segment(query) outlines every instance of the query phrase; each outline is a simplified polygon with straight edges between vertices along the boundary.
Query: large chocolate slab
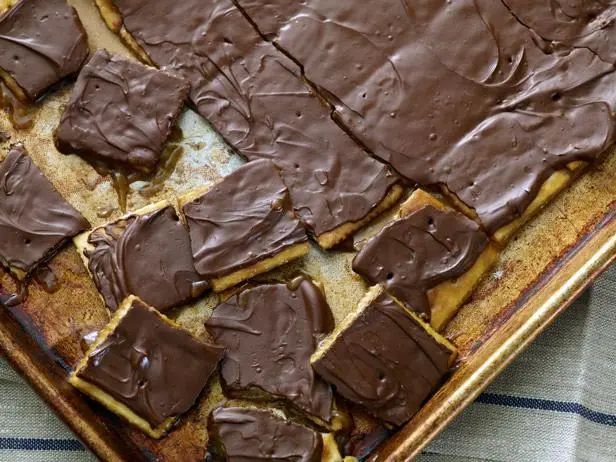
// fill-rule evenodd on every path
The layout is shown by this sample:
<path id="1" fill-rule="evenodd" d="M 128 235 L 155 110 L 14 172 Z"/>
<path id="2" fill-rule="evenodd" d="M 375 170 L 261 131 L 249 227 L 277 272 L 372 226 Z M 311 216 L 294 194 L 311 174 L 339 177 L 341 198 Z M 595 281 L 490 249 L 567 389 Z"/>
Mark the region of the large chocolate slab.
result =
<path id="1" fill-rule="evenodd" d="M 61 196 L 50 182 L 32 161 L 23 145 L 13 145 L 0 167 L 0 262 L 8 268 L 19 272 L 22 276 L 32 271 L 37 264 L 50 257 L 63 242 L 89 227 L 87 220 L 67 202 Z"/>
<path id="2" fill-rule="evenodd" d="M 330 386 L 315 375 L 310 365 L 310 358 L 320 340 L 334 328 L 333 316 L 322 293 L 311 280 L 301 277 L 287 284 L 282 283 L 262 285 L 242 291 L 217 307 L 212 316 L 206 323 L 206 327 L 216 342 L 227 348 L 221 370 L 224 386 L 232 392 L 249 392 L 255 388 L 269 394 L 274 398 L 283 398 L 302 410 L 325 421 L 331 419 L 332 393 Z"/>
<path id="3" fill-rule="evenodd" d="M 208 279 L 220 277 L 255 264 L 262 260 L 272 257 L 290 247 L 307 241 L 307 236 L 303 227 L 293 212 L 287 189 L 281 179 L 279 171 L 271 161 L 261 160 L 246 164 L 226 177 L 203 195 L 182 207 L 189 227 L 193 256 L 196 269 L 203 277 Z"/>
<path id="4" fill-rule="evenodd" d="M 77 72 L 83 64 L 89 53 L 86 33 L 74 9 L 64 0 L 21 0 L 15 6 L 0 17 L 0 68 L 9 74 L 30 99 L 35 100 L 40 96 L 52 85 L 64 78 Z"/>
<path id="5" fill-rule="evenodd" d="M 136 295 L 150 305 L 160 310 L 165 310 L 186 303 L 204 292 L 207 285 L 195 270 L 192 258 L 188 231 L 180 221 L 173 207 L 168 206 L 158 211 L 141 215 L 132 215 L 94 230 L 88 237 L 88 243 L 93 247 L 85 251 L 90 272 L 107 306 L 114 312 L 128 295 Z"/>
<path id="6" fill-rule="evenodd" d="M 433 391 L 437 389 L 448 370 L 452 351 L 434 339 L 416 319 L 412 318 L 402 307 L 384 293 L 380 294 L 369 303 L 355 319 L 339 333 L 325 351 L 313 361 L 313 367 L 320 376 L 336 387 L 337 392 L 351 401 L 367 408 L 372 414 L 394 425 L 402 425 L 414 415 Z"/>
<path id="7" fill-rule="evenodd" d="M 372 159 L 331 120 L 330 111 L 301 79 L 299 67 L 256 33 L 250 24 L 229 0 L 175 2 L 171 0 L 113 0 L 124 20 L 124 26 L 155 63 L 182 74 L 191 82 L 191 100 L 195 107 L 237 151 L 248 159 L 272 159 L 282 171 L 297 214 L 317 236 L 350 222 L 358 221 L 367 216 L 386 195 L 389 188 L 396 180 L 387 167 Z"/>
<path id="8" fill-rule="evenodd" d="M 266 460 L 302 462 L 320 462 L 323 444 L 321 436 L 316 432 L 307 428 L 291 422 L 266 410 L 235 407 L 220 407 L 213 411 L 210 420 L 211 429 L 217 443 L 221 445 L 225 460 L 229 462 L 244 462 Z"/>
<path id="9" fill-rule="evenodd" d="M 198 341 L 186 331 L 171 325 L 152 309 L 135 299 L 116 327 L 90 355 L 85 366 L 76 373 L 78 377 L 96 386 L 146 420 L 153 428 L 163 424 L 167 419 L 179 416 L 192 407 L 214 371 L 223 352 L 221 348 Z"/>
<path id="10" fill-rule="evenodd" d="M 365 245 L 353 260 L 353 270 L 364 277 L 372 284 L 382 284 L 388 292 L 414 310 L 430 319 L 430 308 L 426 292 L 440 283 L 460 276 L 470 269 L 490 240 L 474 221 L 456 212 L 439 210 L 431 206 L 426 206 L 384 228 Z"/>
<path id="11" fill-rule="evenodd" d="M 165 143 L 170 136 L 172 127 L 180 113 L 188 92 L 188 83 L 182 78 L 122 57 L 111 55 L 105 50 L 99 50 L 90 59 L 79 76 L 68 104 L 55 133 L 56 144 L 59 150 L 66 154 L 76 153 L 90 160 L 103 162 L 112 166 L 121 166 L 140 171 L 149 172 L 155 168 L 160 158 Z"/>
<path id="12" fill-rule="evenodd" d="M 423 184 L 443 184 L 476 212 L 489 231 L 494 231 L 522 214 L 546 179 L 554 172 L 573 160 L 595 160 L 613 144 L 616 98 L 613 59 L 605 61 L 616 48 L 614 40 L 609 39 L 615 7 L 604 2 L 574 2 L 577 13 L 566 29 L 560 21 L 552 21 L 548 9 L 552 2 L 507 1 L 521 21 L 501 1 L 479 0 L 409 2 L 393 0 L 334 2 L 323 0 L 294 1 L 286 0 L 238 0 L 263 33 L 273 39 L 304 66 L 306 75 L 336 107 L 336 115 L 372 152 L 393 165 L 404 177 Z M 522 22 L 531 16 L 538 30 L 524 26 Z M 545 41 L 541 37 L 556 39 L 562 42 Z"/>

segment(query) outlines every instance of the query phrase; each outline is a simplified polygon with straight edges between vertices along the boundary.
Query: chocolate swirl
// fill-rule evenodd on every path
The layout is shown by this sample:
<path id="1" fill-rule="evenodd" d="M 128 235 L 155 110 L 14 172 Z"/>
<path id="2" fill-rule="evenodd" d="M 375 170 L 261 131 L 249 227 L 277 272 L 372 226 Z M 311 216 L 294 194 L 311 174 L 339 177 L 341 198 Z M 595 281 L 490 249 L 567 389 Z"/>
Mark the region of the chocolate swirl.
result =
<path id="1" fill-rule="evenodd" d="M 270 411 L 249 408 L 229 407 L 220 407 L 213 411 L 210 418 L 211 428 L 215 441 L 221 445 L 226 462 L 243 462 L 261 460 L 304 462 L 320 462 L 323 445 L 321 436 L 314 431 L 279 417 Z"/>
<path id="2" fill-rule="evenodd" d="M 33 162 L 22 145 L 13 145 L 0 167 L 0 261 L 7 267 L 29 273 L 39 263 L 48 258 L 63 242 L 89 227 L 87 220 L 67 202 L 61 196 Z"/>
<path id="3" fill-rule="evenodd" d="M 314 369 L 324 379 L 335 386 L 338 393 L 351 401 L 363 406 L 377 417 L 395 425 L 402 425 L 415 414 L 426 399 L 440 384 L 449 367 L 451 351 L 437 341 L 399 305 L 383 292 L 344 330 L 337 337 L 325 353 L 313 362 Z"/>
<path id="4" fill-rule="evenodd" d="M 492 232 L 520 216 L 534 198 L 544 181 L 555 171 L 576 160 L 596 161 L 613 143 L 616 100 L 612 34 L 615 6 L 597 1 L 562 2 L 505 0 L 516 16 L 501 1 L 477 0 L 408 2 L 396 0 L 341 2 L 310 0 L 303 2 L 238 0 L 258 28 L 302 64 L 306 75 L 336 107 L 335 116 L 366 146 L 408 179 L 426 185 L 444 185 L 477 213 L 487 229 Z M 557 21 L 550 15 L 563 13 Z M 560 8 L 548 10 L 554 3 Z"/>
<path id="5" fill-rule="evenodd" d="M 45 92 L 49 87 L 62 79 L 79 71 L 87 57 L 89 52 L 86 33 L 75 10 L 67 4 L 65 0 L 21 0 L 11 9 L 0 17 L 0 67 L 12 77 L 31 100 L 35 100 Z"/>
<path id="6" fill-rule="evenodd" d="M 353 260 L 353 270 L 364 277 L 372 284 L 382 284 L 390 294 L 402 301 L 409 307 L 429 318 L 430 308 L 427 297 L 427 291 L 440 283 L 460 276 L 470 269 L 488 243 L 488 238 L 475 222 L 458 213 L 439 210 L 431 206 L 427 206 L 387 226 L 366 244 Z"/>
<path id="7" fill-rule="evenodd" d="M 600 0 L 503 0 L 515 17 L 527 27 L 534 31 L 545 40 L 562 42 L 571 47 L 590 49 L 605 61 L 616 64 L 616 7 L 613 3 Z"/>
<path id="8" fill-rule="evenodd" d="M 223 353 L 223 348 L 198 341 L 187 332 L 166 322 L 155 310 L 134 299 L 132 305 L 117 326 L 89 356 L 86 366 L 77 373 L 78 377 L 97 386 L 147 421 L 153 428 L 163 424 L 167 419 L 181 415 L 192 407 L 214 371 Z"/>
<path id="9" fill-rule="evenodd" d="M 334 324 L 333 316 L 321 291 L 308 279 L 301 277 L 288 284 L 269 284 L 242 291 L 217 307 L 212 316 L 206 323 L 206 327 L 216 342 L 227 348 L 221 371 L 224 386 L 232 392 L 245 392 L 256 388 L 277 398 L 284 398 L 300 409 L 325 421 L 331 419 L 332 391 L 328 384 L 315 376 L 310 364 L 310 357 L 321 339 L 333 330 Z"/>
<path id="10" fill-rule="evenodd" d="M 128 167 L 135 170 L 149 172 L 155 168 L 161 155 L 163 147 L 182 108 L 188 92 L 188 83 L 179 77 L 117 56 L 111 56 L 106 50 L 98 50 L 81 72 L 73 90 L 71 98 L 55 133 L 57 149 L 66 154 L 77 153 L 90 160 L 102 161 L 112 165 Z"/>
<path id="11" fill-rule="evenodd" d="M 210 279 L 226 275 L 245 267 L 253 265 L 264 259 L 272 257 L 289 247 L 307 241 L 306 232 L 292 211 L 287 189 L 281 179 L 278 171 L 272 162 L 263 160 L 248 163 L 226 177 L 205 194 L 184 206 L 183 211 L 190 230 L 191 243 L 196 270 L 204 277 Z"/>
<path id="12" fill-rule="evenodd" d="M 190 248 L 189 234 L 177 216 L 173 207 L 169 206 L 156 212 L 144 215 L 134 215 L 94 230 L 88 238 L 88 243 L 94 248 L 85 251 L 89 269 L 96 285 L 109 309 L 115 311 L 124 298 L 131 294 L 137 296 L 150 305 L 160 310 L 165 310 L 186 303 L 204 292 L 208 286 L 195 271 Z"/>
<path id="13" fill-rule="evenodd" d="M 236 151 L 248 159 L 271 159 L 281 170 L 297 214 L 313 233 L 319 236 L 346 223 L 358 221 L 365 217 L 380 203 L 396 180 L 386 166 L 372 159 L 360 148 L 331 120 L 330 111 L 301 79 L 300 68 L 272 45 L 264 41 L 229 0 L 217 0 L 204 3 L 198 0 L 179 2 L 171 0 L 113 0 L 124 20 L 124 25 L 157 65 L 172 69 L 191 81 L 191 102 Z"/>

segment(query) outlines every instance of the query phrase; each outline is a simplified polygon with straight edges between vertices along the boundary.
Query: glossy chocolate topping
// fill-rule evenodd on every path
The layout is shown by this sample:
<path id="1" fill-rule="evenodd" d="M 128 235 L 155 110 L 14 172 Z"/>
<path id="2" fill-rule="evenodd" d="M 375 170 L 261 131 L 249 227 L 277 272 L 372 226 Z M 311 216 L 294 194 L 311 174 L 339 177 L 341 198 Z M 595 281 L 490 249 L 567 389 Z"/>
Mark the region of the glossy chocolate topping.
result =
<path id="1" fill-rule="evenodd" d="M 58 149 L 65 154 L 77 153 L 91 160 L 99 160 L 112 165 L 118 165 L 141 171 L 149 172 L 155 168 L 162 153 L 163 147 L 181 110 L 189 88 L 188 83 L 179 77 L 118 56 L 112 56 L 104 50 L 98 50 L 80 73 L 69 102 L 55 134 Z"/>
<path id="2" fill-rule="evenodd" d="M 67 4 L 66 0 L 21 0 L 11 9 L 0 16 L 0 68 L 7 72 L 18 84 L 30 99 L 35 100 L 52 85 L 64 78 L 77 72 L 83 64 L 89 53 L 86 33 L 74 9 Z"/>
<path id="3" fill-rule="evenodd" d="M 321 339 L 333 330 L 334 324 L 333 316 L 321 291 L 308 279 L 302 277 L 287 284 L 262 285 L 239 293 L 217 307 L 212 316 L 206 323 L 206 327 L 217 343 L 227 348 L 222 365 L 222 377 L 225 387 L 232 392 L 241 392 L 256 388 L 270 394 L 275 398 L 284 398 L 302 410 L 325 421 L 329 421 L 331 417 L 332 393 L 330 386 L 315 376 L 310 364 L 310 357 Z"/>
<path id="4" fill-rule="evenodd" d="M 411 418 L 430 394 L 438 387 L 449 368 L 450 351 L 428 334 L 424 328 L 387 295 L 382 293 L 357 317 L 349 327 L 340 333 L 325 354 L 313 363 L 313 368 L 324 379 L 335 386 L 338 393 L 353 402 L 365 407 L 378 418 L 395 425 L 401 425 Z"/>
<path id="5" fill-rule="evenodd" d="M 321 461 L 323 443 L 320 435 L 314 431 L 274 415 L 271 411 L 248 408 L 230 407 L 222 407 L 214 410 L 210 418 L 211 429 L 214 435 L 214 439 L 221 445 L 227 462 L 248 462 L 266 460 L 285 462 L 317 462 Z"/>
<path id="6" fill-rule="evenodd" d="M 113 331 L 89 356 L 86 366 L 77 373 L 78 377 L 96 386 L 129 408 L 156 428 L 167 419 L 178 416 L 189 410 L 195 402 L 215 369 L 223 353 L 223 348 L 198 341 L 187 332 L 166 322 L 151 308 L 136 300 Z"/>
<path id="7" fill-rule="evenodd" d="M 612 22 L 616 9 L 612 2 L 578 0 L 574 2 L 505 0 L 516 16 L 499 0 L 432 0 L 416 2 L 405 0 L 343 1 L 238 0 L 260 29 L 303 65 L 306 75 L 336 107 L 336 117 L 367 147 L 409 179 L 424 184 L 443 184 L 476 212 L 488 230 L 493 231 L 519 216 L 533 199 L 546 178 L 572 160 L 596 160 L 614 141 L 613 111 L 616 106 L 616 76 L 611 55 L 616 50 Z M 563 41 L 550 42 L 541 37 Z"/>
<path id="8" fill-rule="evenodd" d="M 534 31 L 545 40 L 562 42 L 571 47 L 590 49 L 606 62 L 616 63 L 616 6 L 612 1 L 594 0 L 503 0 L 515 17 L 527 27 Z"/>
<path id="9" fill-rule="evenodd" d="M 371 158 L 360 148 L 331 120 L 330 112 L 301 80 L 299 67 L 259 36 L 230 0 L 214 0 L 206 2 L 191 0 L 178 3 L 172 0 L 114 0 L 124 19 L 124 25 L 156 64 L 169 68 L 185 76 L 191 83 L 191 100 L 194 105 L 239 153 L 249 160 L 271 158 L 281 170 L 297 214 L 317 236 L 346 223 L 361 220 L 384 198 L 389 188 L 396 180 L 387 167 Z"/>
<path id="10" fill-rule="evenodd" d="M 178 218 L 173 207 L 169 206 L 158 211 L 141 216 L 134 215 L 94 230 L 88 239 L 88 243 L 93 246 L 93 250 L 86 250 L 85 254 L 89 260 L 88 266 L 95 282 L 107 305 L 114 312 L 125 297 L 132 294 L 137 296 L 150 305 L 160 310 L 164 310 L 186 303 L 204 292 L 208 286 L 197 273 L 193 263 L 188 232 Z"/>
<path id="11" fill-rule="evenodd" d="M 458 213 L 439 210 L 431 206 L 427 206 L 408 216 L 396 221 L 382 230 L 366 244 L 353 260 L 353 270 L 364 277 L 372 284 L 382 284 L 388 292 L 414 310 L 430 318 L 430 308 L 427 298 L 427 291 L 440 283 L 460 276 L 470 269 L 488 243 L 488 238 L 475 222 Z"/>
<path id="12" fill-rule="evenodd" d="M 13 145 L 0 167 L 0 262 L 6 266 L 28 273 L 39 263 L 50 256 L 63 242 L 89 227 L 89 223 L 57 192 L 51 183 L 33 163 L 22 145 Z"/>
<path id="13" fill-rule="evenodd" d="M 307 241 L 306 232 L 293 212 L 287 190 L 275 165 L 269 161 L 263 160 L 248 163 L 225 178 L 204 195 L 183 207 L 183 212 L 189 227 L 194 261 L 197 271 L 207 279 L 216 278 L 255 264 L 261 260 L 274 256 L 292 245 Z"/>

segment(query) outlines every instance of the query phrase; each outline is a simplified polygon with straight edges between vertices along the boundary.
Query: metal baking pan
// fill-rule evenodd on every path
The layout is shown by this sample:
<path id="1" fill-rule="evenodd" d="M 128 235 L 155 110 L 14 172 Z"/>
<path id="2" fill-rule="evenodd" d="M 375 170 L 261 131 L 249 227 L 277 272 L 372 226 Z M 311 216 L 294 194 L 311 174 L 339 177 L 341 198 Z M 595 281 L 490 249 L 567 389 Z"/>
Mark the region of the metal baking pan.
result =
<path id="1" fill-rule="evenodd" d="M 440 390 L 406 426 L 383 443 L 369 456 L 369 460 L 406 460 L 415 455 L 491 382 L 554 318 L 616 258 L 616 155 L 615 151 L 601 163 L 593 167 L 553 202 L 516 237 L 502 254 L 498 264 L 444 332 L 460 349 L 460 365 Z M 58 415 L 99 458 L 106 461 L 168 460 L 196 461 L 204 459 L 207 434 L 205 425 L 209 409 L 222 398 L 219 385 L 214 383 L 212 393 L 198 404 L 165 439 L 155 441 L 135 430 L 76 391 L 66 382 L 67 374 L 83 355 L 85 335 L 98 330 L 106 324 L 108 315 L 74 247 L 68 246 L 49 264 L 59 282 L 56 292 L 48 293 L 36 284 L 32 284 L 27 302 L 10 310 L 0 310 L 0 350 Z M 68 86 L 49 96 L 37 107 L 33 127 L 25 131 L 14 132 L 5 117 L 0 116 L 0 129 L 12 134 L 12 142 L 23 141 L 37 164 L 67 199 L 96 226 L 121 215 L 111 181 L 99 175 L 78 157 L 58 154 L 53 145 L 52 134 L 70 92 Z M 177 163 L 171 162 L 154 184 L 134 184 L 127 204 L 130 211 L 163 199 L 171 199 L 191 189 L 214 181 L 241 163 L 202 118 L 187 110 L 180 119 L 183 136 L 174 146 Z M 303 261 L 281 270 L 289 274 L 302 270 L 323 282 L 337 322 L 355 307 L 366 288 L 350 268 L 351 254 L 342 252 L 323 253 L 315 247 Z M 104 25 L 91 0 L 73 0 L 89 34 L 92 48 L 104 47 L 114 52 L 129 55 L 128 51 Z M 203 333 L 203 322 L 218 301 L 215 295 L 172 313 L 178 322 L 197 334 Z M 14 291 L 13 281 L 0 271 L 0 293 Z"/>

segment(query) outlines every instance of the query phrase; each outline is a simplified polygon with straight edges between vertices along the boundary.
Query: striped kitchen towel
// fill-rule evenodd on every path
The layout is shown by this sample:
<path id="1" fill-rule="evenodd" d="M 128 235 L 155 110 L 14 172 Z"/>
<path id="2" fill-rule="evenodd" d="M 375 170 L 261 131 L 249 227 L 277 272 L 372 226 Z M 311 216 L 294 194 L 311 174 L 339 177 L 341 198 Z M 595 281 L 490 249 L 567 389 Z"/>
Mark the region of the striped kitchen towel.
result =
<path id="1" fill-rule="evenodd" d="M 566 312 L 519 358 L 498 378 L 492 386 L 433 442 L 419 459 L 423 462 L 491 461 L 532 462 L 559 461 L 616 461 L 616 267 L 609 271 Z M 0 362 L 0 462 L 82 462 L 95 460 L 22 381 L 4 362 Z"/>

